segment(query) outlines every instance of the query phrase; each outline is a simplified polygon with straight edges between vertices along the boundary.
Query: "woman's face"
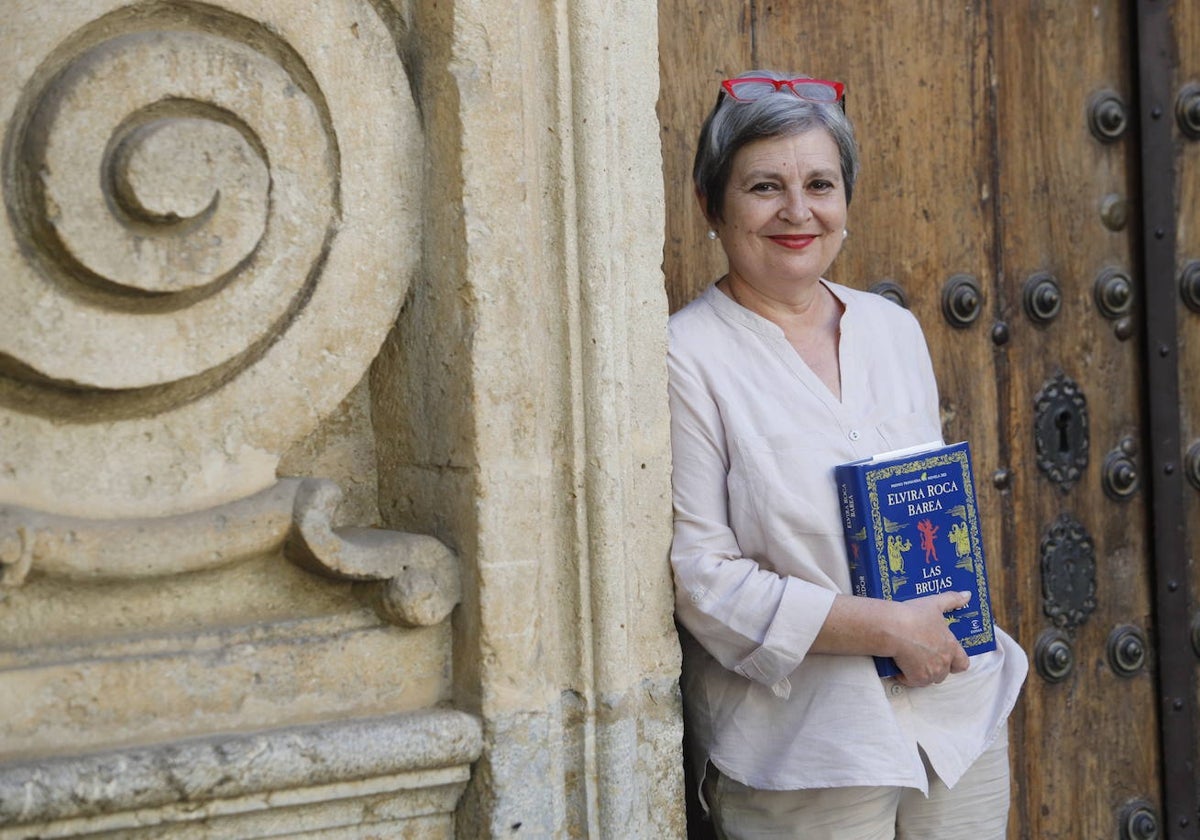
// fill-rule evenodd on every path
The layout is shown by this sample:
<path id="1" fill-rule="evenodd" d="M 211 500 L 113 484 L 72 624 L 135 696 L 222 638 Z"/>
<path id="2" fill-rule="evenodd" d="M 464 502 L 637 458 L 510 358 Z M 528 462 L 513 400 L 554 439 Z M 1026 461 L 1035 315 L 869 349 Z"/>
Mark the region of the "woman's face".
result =
<path id="1" fill-rule="evenodd" d="M 841 248 L 847 215 L 847 205 L 837 146 L 830 134 L 820 127 L 795 135 L 762 139 L 743 146 L 734 157 L 725 195 L 724 220 L 715 224 L 727 257 L 731 274 L 762 291 L 774 290 L 784 295 L 797 287 L 808 287 L 823 275 Z"/>

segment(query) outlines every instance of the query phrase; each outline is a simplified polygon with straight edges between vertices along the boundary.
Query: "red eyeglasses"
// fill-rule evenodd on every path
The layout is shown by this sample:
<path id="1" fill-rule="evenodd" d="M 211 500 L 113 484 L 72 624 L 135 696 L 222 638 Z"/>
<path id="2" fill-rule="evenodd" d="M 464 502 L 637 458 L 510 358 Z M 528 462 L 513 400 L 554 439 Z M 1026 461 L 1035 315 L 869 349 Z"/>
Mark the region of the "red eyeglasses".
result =
<path id="1" fill-rule="evenodd" d="M 754 101 L 773 93 L 786 90 L 802 100 L 824 103 L 837 103 L 842 97 L 846 86 L 841 82 L 807 78 L 799 78 L 787 80 L 778 80 L 765 77 L 745 77 L 747 78 L 727 79 L 722 82 L 722 87 L 731 98 L 743 102 Z"/>

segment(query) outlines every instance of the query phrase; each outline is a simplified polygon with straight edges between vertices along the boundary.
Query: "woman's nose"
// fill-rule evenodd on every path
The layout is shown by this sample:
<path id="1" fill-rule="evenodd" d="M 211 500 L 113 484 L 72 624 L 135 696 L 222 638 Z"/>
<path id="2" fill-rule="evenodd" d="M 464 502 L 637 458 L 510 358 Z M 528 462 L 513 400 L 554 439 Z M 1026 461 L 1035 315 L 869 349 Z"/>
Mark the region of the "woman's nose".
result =
<path id="1" fill-rule="evenodd" d="M 805 195 L 800 191 L 787 191 L 784 195 L 784 202 L 779 212 L 779 216 L 786 221 L 795 222 L 805 221 L 811 217 L 812 213 Z"/>

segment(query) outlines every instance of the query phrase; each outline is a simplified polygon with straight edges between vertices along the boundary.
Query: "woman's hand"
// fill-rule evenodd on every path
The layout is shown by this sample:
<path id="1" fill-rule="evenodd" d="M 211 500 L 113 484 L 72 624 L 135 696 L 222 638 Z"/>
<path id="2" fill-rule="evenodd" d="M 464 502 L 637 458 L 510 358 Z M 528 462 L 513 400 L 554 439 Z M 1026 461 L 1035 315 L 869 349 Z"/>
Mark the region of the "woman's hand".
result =
<path id="1" fill-rule="evenodd" d="M 893 614 L 889 623 L 895 646 L 892 655 L 903 674 L 897 680 L 908 686 L 916 687 L 940 683 L 950 674 L 965 671 L 969 664 L 969 658 L 958 640 L 949 629 L 945 617 L 946 613 L 964 606 L 970 601 L 970 592 L 946 592 L 903 602 L 890 602 Z"/>
<path id="2" fill-rule="evenodd" d="M 970 663 L 967 654 L 947 625 L 944 614 L 969 604 L 970 592 L 944 592 L 903 602 L 846 595 L 838 595 L 810 650 L 815 653 L 892 656 L 904 675 L 897 679 L 906 685 L 916 687 L 942 682 L 949 674 L 965 671 Z"/>

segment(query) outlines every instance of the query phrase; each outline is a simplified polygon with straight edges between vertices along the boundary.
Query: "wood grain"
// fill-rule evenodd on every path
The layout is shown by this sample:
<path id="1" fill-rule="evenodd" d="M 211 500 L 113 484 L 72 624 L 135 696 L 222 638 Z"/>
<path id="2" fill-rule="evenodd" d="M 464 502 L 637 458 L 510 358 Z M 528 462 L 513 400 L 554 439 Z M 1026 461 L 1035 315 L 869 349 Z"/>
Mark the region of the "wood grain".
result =
<path id="1" fill-rule="evenodd" d="M 1061 0 L 981 0 L 954 4 L 892 0 L 870 4 L 833 0 L 819 4 L 660 0 L 660 99 L 667 206 L 664 270 L 672 310 L 692 299 L 725 269 L 719 245 L 709 241 L 692 193 L 690 171 L 696 134 L 723 78 L 748 69 L 768 68 L 843 80 L 862 152 L 863 170 L 850 211 L 847 243 L 829 278 L 861 289 L 887 278 L 899 283 L 926 333 L 938 376 L 946 438 L 972 440 L 998 619 L 1029 653 L 1052 623 L 1044 611 L 1041 541 L 1048 527 L 1064 512 L 1083 525 L 1095 545 L 1098 607 L 1070 634 L 1077 666 L 1064 682 L 1052 685 L 1033 670 L 1012 721 L 1013 807 L 1009 837 L 1042 839 L 1115 836 L 1120 809 L 1133 797 L 1160 802 L 1157 699 L 1152 665 L 1131 677 L 1116 676 L 1106 660 L 1107 638 L 1115 626 L 1130 625 L 1152 634 L 1148 516 L 1144 491 L 1117 503 L 1101 489 L 1104 457 L 1127 437 L 1143 441 L 1145 388 L 1138 333 L 1122 338 L 1096 306 L 1093 287 L 1100 271 L 1119 268 L 1140 284 L 1136 128 L 1114 143 L 1100 143 L 1088 129 L 1088 101 L 1098 90 L 1113 90 L 1136 113 L 1131 8 L 1115 0 L 1083 4 Z M 1077 382 L 1088 403 L 1089 463 L 1079 482 L 1065 491 L 1038 470 L 1034 434 L 1034 397 L 1059 372 Z M 1200 437 L 1200 316 L 1181 309 L 1185 444 Z M 1181 144 L 1180 253 L 1200 257 L 1200 143 Z M 952 327 L 942 315 L 942 287 L 956 273 L 975 276 L 983 291 L 982 315 L 967 328 Z M 1035 324 L 1023 311 L 1024 284 L 1035 271 L 1052 274 L 1062 291 L 1061 314 L 1047 325 Z M 1195 4 L 1174 4 L 1186 80 L 1199 78 L 1200 16 Z M 1129 200 L 1129 222 L 1116 232 L 1101 223 L 1100 202 L 1110 194 Z M 1189 520 L 1200 521 L 1200 492 L 1189 499 Z M 997 489 L 992 475 L 1010 473 L 1011 485 Z"/>

